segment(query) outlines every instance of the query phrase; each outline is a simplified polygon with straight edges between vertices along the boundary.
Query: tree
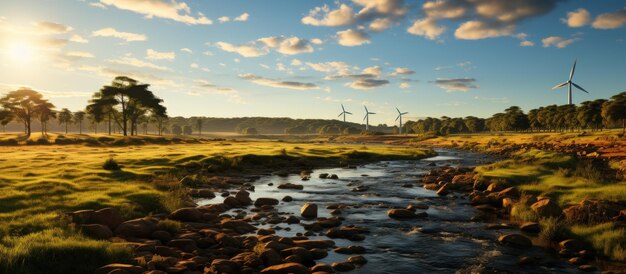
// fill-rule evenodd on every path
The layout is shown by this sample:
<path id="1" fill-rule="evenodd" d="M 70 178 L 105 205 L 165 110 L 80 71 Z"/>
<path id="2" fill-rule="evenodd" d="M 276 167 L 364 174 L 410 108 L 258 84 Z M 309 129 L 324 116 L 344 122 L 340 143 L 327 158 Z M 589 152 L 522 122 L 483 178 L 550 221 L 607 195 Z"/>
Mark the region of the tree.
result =
<path id="1" fill-rule="evenodd" d="M 149 84 L 140 84 L 134 79 L 124 76 L 118 76 L 113 80 L 111 85 L 103 87 L 99 93 L 94 94 L 94 98 L 91 103 L 96 107 L 104 108 L 108 107 L 117 111 L 111 111 L 116 122 L 121 128 L 124 136 L 128 136 L 130 130 L 130 135 L 136 134 L 137 121 L 141 115 L 151 112 L 157 115 L 166 115 L 166 108 L 160 104 L 164 101 L 157 97 L 149 90 Z"/>
<path id="2" fill-rule="evenodd" d="M 183 128 L 183 134 L 186 135 L 191 135 L 192 133 L 192 127 L 189 125 L 184 125 Z"/>
<path id="3" fill-rule="evenodd" d="M 82 134 L 82 122 L 84 121 L 86 114 L 84 111 L 78 111 L 73 114 L 74 118 L 74 122 L 78 123 L 79 125 L 79 134 Z"/>
<path id="4" fill-rule="evenodd" d="M 576 115 L 579 124 L 584 128 L 590 128 L 593 130 L 598 130 L 601 128 L 603 120 L 602 115 L 602 106 L 607 100 L 602 99 L 598 99 L 598 100 L 582 102 L 580 107 L 577 108 Z"/>
<path id="5" fill-rule="evenodd" d="M 21 88 L 17 90 L 10 92 L 4 97 L 0 99 L 0 105 L 6 110 L 10 111 L 13 117 L 23 123 L 25 134 L 30 137 L 31 133 L 31 125 L 32 121 L 38 114 L 41 104 L 45 104 L 47 102 L 40 93 L 28 88 Z"/>
<path id="6" fill-rule="evenodd" d="M 198 136 L 201 136 L 202 134 L 202 128 L 203 122 L 201 117 L 200 117 L 196 119 L 196 123 L 195 126 L 198 131 Z"/>
<path id="7" fill-rule="evenodd" d="M 67 135 L 68 131 L 68 127 L 69 123 L 71 123 L 73 119 L 73 115 L 71 111 L 66 108 L 63 108 L 58 114 L 58 120 L 60 125 L 65 124 L 65 132 Z"/>
<path id="8" fill-rule="evenodd" d="M 181 126 L 177 124 L 173 124 L 175 125 L 172 125 L 171 130 L 172 134 L 177 135 L 181 135 L 183 131 L 182 130 Z"/>
<path id="9" fill-rule="evenodd" d="M 40 122 L 42 135 L 46 135 L 47 129 L 47 123 L 50 119 L 55 118 L 56 118 L 56 113 L 53 109 L 56 107 L 51 103 L 47 101 L 43 102 L 37 106 L 38 118 Z"/>
<path id="10" fill-rule="evenodd" d="M 6 132 L 6 125 L 12 121 L 14 117 L 11 111 L 4 109 L 0 109 L 0 126 L 1 124 L 3 128 L 3 132 Z"/>
<path id="11" fill-rule="evenodd" d="M 149 119 L 154 125 L 157 130 L 157 135 L 161 136 L 163 132 L 167 129 L 167 125 L 168 119 L 166 115 L 160 115 L 152 114 L 149 118 Z"/>
<path id="12" fill-rule="evenodd" d="M 626 134 L 626 92 L 622 92 L 622 93 L 612 96 L 610 100 L 604 103 L 602 107 L 602 117 L 608 122 L 615 122 L 622 121 L 623 134 Z"/>

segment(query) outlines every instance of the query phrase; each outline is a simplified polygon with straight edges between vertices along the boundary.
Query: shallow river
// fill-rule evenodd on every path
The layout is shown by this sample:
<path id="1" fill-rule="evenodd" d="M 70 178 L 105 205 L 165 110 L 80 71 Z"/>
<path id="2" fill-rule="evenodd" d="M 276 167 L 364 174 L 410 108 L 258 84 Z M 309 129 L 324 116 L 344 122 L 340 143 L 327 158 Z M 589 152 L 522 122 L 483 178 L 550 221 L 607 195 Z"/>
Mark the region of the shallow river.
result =
<path id="1" fill-rule="evenodd" d="M 428 164 L 433 162 L 438 166 L 474 166 L 490 161 L 489 156 L 461 151 L 437 150 L 439 156 L 422 160 L 381 162 L 360 166 L 356 169 L 343 169 L 339 168 L 315 170 L 309 181 L 301 181 L 299 174 L 286 177 L 270 176 L 261 178 L 254 183 L 255 189 L 250 198 L 271 197 L 281 200 L 286 194 L 294 198 L 293 202 L 281 202 L 277 207 L 278 212 L 290 212 L 299 217 L 299 210 L 306 201 L 318 204 L 318 216 L 331 217 L 327 205 L 339 203 L 350 205 L 348 209 L 340 209 L 344 218 L 342 225 L 355 225 L 370 229 L 364 241 L 357 242 L 341 239 L 333 239 L 338 246 L 360 245 L 366 248 L 365 256 L 369 263 L 349 273 L 540 273 L 580 273 L 576 268 L 539 247 L 523 250 L 499 245 L 496 241 L 498 236 L 507 233 L 520 233 L 516 230 L 487 230 L 483 222 L 471 222 L 471 218 L 481 214 L 463 197 L 452 197 L 456 194 L 440 197 L 434 192 L 417 186 L 418 177 L 434 167 Z M 386 214 L 387 210 L 394 207 L 405 207 L 410 203 L 428 204 L 428 217 L 403 221 L 390 219 Z M 289 225 L 281 223 L 282 230 L 277 230 L 277 235 L 292 236 L 305 230 L 300 224 Z M 544 266 L 521 266 L 517 264 L 519 256 L 538 257 Z M 343 255 L 331 251 L 327 257 L 316 262 L 329 264 L 342 261 L 352 255 Z M 291 190 L 277 189 L 278 185 L 287 182 L 304 185 L 304 190 Z M 318 179 L 320 173 L 338 174 L 340 180 Z M 199 200 L 199 204 L 222 203 L 223 197 L 208 200 Z M 360 185 L 370 187 L 366 192 L 352 192 L 353 188 Z M 314 236 L 310 239 L 329 239 L 323 236 Z M 403 187 L 408 183 L 413 183 L 413 187 Z M 270 225 L 257 225 L 262 228 Z"/>

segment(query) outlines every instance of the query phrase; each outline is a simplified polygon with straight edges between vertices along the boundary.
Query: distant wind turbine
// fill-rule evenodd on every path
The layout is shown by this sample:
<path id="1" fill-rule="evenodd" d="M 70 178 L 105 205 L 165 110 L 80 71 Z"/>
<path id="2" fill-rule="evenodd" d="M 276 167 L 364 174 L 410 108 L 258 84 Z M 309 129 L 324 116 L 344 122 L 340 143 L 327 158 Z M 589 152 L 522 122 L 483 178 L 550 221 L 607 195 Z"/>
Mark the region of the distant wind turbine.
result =
<path id="1" fill-rule="evenodd" d="M 578 89 L 586 93 L 590 93 L 589 92 L 585 90 L 585 89 L 578 85 L 573 82 L 572 81 L 576 66 L 576 59 L 571 70 L 569 80 L 554 87 L 551 89 L 554 90 L 563 87 L 567 85 L 568 87 L 568 104 L 571 105 L 572 103 L 572 85 Z"/>
<path id="2" fill-rule="evenodd" d="M 400 120 L 399 121 L 399 134 L 402 134 L 402 115 L 408 114 L 408 112 L 401 112 L 396 106 L 397 113 L 398 111 L 398 117 L 397 115 L 396 121 Z"/>
<path id="3" fill-rule="evenodd" d="M 371 114 L 375 114 L 377 113 L 369 112 L 366 106 L 364 106 L 365 110 L 366 113 L 364 119 L 362 120 L 366 121 L 366 131 L 370 130 L 369 129 L 369 115 Z"/>
<path id="4" fill-rule="evenodd" d="M 343 115 L 343 122 L 346 122 L 346 114 L 352 115 L 352 113 L 346 111 L 343 105 L 341 103 L 342 111 L 338 116 L 339 117 Z"/>

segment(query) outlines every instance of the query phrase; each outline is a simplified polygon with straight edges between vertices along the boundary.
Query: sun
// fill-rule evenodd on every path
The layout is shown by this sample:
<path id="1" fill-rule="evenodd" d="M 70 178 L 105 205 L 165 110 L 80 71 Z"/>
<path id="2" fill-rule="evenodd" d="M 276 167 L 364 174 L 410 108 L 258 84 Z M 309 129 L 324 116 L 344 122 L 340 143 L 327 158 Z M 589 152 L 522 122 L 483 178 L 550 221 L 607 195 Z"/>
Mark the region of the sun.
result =
<path id="1" fill-rule="evenodd" d="M 7 52 L 8 58 L 17 63 L 27 63 L 33 60 L 35 51 L 33 47 L 29 43 L 21 41 L 16 41 L 8 45 Z"/>

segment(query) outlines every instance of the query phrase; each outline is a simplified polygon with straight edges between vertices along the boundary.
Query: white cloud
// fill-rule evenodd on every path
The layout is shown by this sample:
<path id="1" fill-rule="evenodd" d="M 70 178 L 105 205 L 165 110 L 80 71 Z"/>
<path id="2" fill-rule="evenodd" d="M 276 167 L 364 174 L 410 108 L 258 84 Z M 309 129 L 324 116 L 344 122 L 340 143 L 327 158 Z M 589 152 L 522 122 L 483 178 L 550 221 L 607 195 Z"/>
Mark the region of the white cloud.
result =
<path id="1" fill-rule="evenodd" d="M 393 25 L 393 20 L 389 18 L 380 18 L 373 20 L 369 25 L 369 30 L 376 32 L 380 32 L 385 30 L 389 28 Z"/>
<path id="2" fill-rule="evenodd" d="M 616 11 L 617 12 L 604 13 L 597 16 L 592 24 L 592 27 L 598 29 L 614 29 L 626 26 L 626 6 L 624 9 Z"/>
<path id="3" fill-rule="evenodd" d="M 535 45 L 534 42 L 526 40 L 520 42 L 520 46 L 525 47 L 531 47 Z"/>
<path id="4" fill-rule="evenodd" d="M 281 81 L 265 78 L 252 74 L 241 74 L 238 76 L 242 79 L 249 81 L 258 85 L 266 86 L 271 87 L 291 89 L 298 90 L 306 90 L 319 89 L 319 87 L 313 83 L 309 83 L 290 81 Z"/>
<path id="5" fill-rule="evenodd" d="M 271 37 L 265 37 L 258 40 L 268 47 L 276 49 L 277 52 L 288 55 L 293 55 L 303 53 L 309 53 L 315 51 L 308 40 L 296 37 L 292 37 L 288 38 L 282 36 L 278 37 L 275 36 Z"/>
<path id="6" fill-rule="evenodd" d="M 73 28 L 69 26 L 57 23 L 45 21 L 40 21 L 42 22 L 38 22 L 34 23 L 34 26 L 37 32 L 45 34 L 63 34 L 69 32 L 73 30 Z"/>
<path id="7" fill-rule="evenodd" d="M 363 78 L 361 79 L 357 79 L 354 81 L 350 83 L 348 83 L 348 86 L 354 89 L 365 90 L 373 89 L 390 83 L 389 82 L 388 80 L 381 79 Z"/>
<path id="8" fill-rule="evenodd" d="M 242 13 L 242 14 L 234 18 L 234 21 L 247 21 L 249 18 L 249 14 L 247 13 Z"/>
<path id="9" fill-rule="evenodd" d="M 467 15 L 468 9 L 466 5 L 464 5 L 458 1 L 442 0 L 433 1 L 425 2 L 422 8 L 428 18 L 437 19 L 459 19 Z"/>
<path id="10" fill-rule="evenodd" d="M 400 82 L 399 88 L 402 89 L 407 89 L 411 88 L 411 84 L 408 82 L 402 82 L 401 84 Z"/>
<path id="11" fill-rule="evenodd" d="M 551 36 L 546 38 L 542 39 L 543 47 L 549 47 L 553 46 L 557 48 L 564 48 L 579 40 L 578 38 L 574 38 L 568 39 L 561 37 L 555 36 Z"/>
<path id="12" fill-rule="evenodd" d="M 181 48 L 180 51 L 190 54 L 193 54 L 193 51 L 191 49 L 187 48 Z"/>
<path id="13" fill-rule="evenodd" d="M 67 52 L 66 55 L 68 57 L 81 59 L 84 58 L 93 58 L 94 56 L 92 53 L 79 51 L 69 51 L 71 52 Z"/>
<path id="14" fill-rule="evenodd" d="M 93 3 L 89 3 L 89 5 L 94 7 L 106 10 L 108 8 L 105 5 L 99 2 L 91 2 Z"/>
<path id="15" fill-rule="evenodd" d="M 351 70 L 356 67 L 353 67 L 344 62 L 340 61 L 329 61 L 331 62 L 317 63 L 311 63 L 307 62 L 306 65 L 310 67 L 314 70 L 319 72 L 332 73 L 333 73 L 341 75 L 345 75 L 350 74 Z"/>
<path id="16" fill-rule="evenodd" d="M 534 46 L 534 42 L 528 40 L 528 35 L 525 33 L 519 33 L 514 36 L 519 39 L 521 42 L 520 41 L 520 46 L 525 47 L 530 47 Z"/>
<path id="17" fill-rule="evenodd" d="M 443 89 L 449 92 L 466 92 L 472 89 L 476 89 L 479 87 L 475 85 L 476 79 L 472 78 L 439 78 L 432 82 Z"/>
<path id="18" fill-rule="evenodd" d="M 336 33 L 338 37 L 338 42 L 340 45 L 347 46 L 359 46 L 361 45 L 370 43 L 370 39 L 368 34 L 360 30 L 357 30 L 350 29 L 343 31 L 339 31 Z"/>
<path id="19" fill-rule="evenodd" d="M 175 0 L 100 0 L 101 3 L 110 6 L 114 6 L 120 9 L 132 11 L 141 14 L 145 15 L 146 18 L 151 18 L 155 17 L 173 20 L 179 22 L 191 25 L 208 25 L 214 23 L 200 12 L 195 16 L 192 15 L 190 7 L 184 2 L 178 2 Z"/>
<path id="20" fill-rule="evenodd" d="M 406 30 L 411 34 L 419 36 L 423 36 L 430 40 L 434 40 L 438 38 L 442 34 L 446 31 L 447 27 L 438 25 L 435 19 L 429 18 L 417 20 Z"/>
<path id="21" fill-rule="evenodd" d="M 192 63 L 191 65 L 190 63 L 190 68 L 194 68 L 195 69 L 199 68 L 199 65 L 196 63 Z"/>
<path id="22" fill-rule="evenodd" d="M 345 4 L 341 4 L 337 10 L 332 10 L 326 5 L 312 9 L 307 16 L 301 19 L 302 23 L 307 25 L 320 26 L 328 26 L 332 27 L 349 25 L 355 23 L 355 18 L 353 13 L 353 9 L 349 6 Z"/>
<path id="23" fill-rule="evenodd" d="M 69 41 L 77 43 L 88 43 L 89 41 L 85 38 L 79 35 L 75 34 L 74 35 L 73 34 L 69 40 Z"/>
<path id="24" fill-rule="evenodd" d="M 320 45 L 323 44 L 323 40 L 316 38 L 312 39 L 311 38 L 311 43 L 316 45 Z"/>
<path id="25" fill-rule="evenodd" d="M 567 18 L 562 18 L 561 21 L 567 24 L 569 27 L 576 28 L 582 27 L 590 23 L 591 19 L 591 15 L 590 14 L 587 10 L 583 8 L 580 8 L 575 11 L 569 12 L 567 14 Z"/>
<path id="26" fill-rule="evenodd" d="M 475 21 L 468 21 L 462 24 L 455 32 L 455 37 L 459 39 L 471 40 L 475 40 L 489 38 L 504 36 L 508 36 L 513 34 L 515 30 L 515 25 L 507 24 L 491 23 L 483 21 L 473 20 Z"/>
<path id="27" fill-rule="evenodd" d="M 127 57 L 123 57 L 116 59 L 109 60 L 109 62 L 117 64 L 125 65 L 130 66 L 141 68 L 146 68 L 158 70 L 163 71 L 172 71 L 169 68 L 140 60 L 135 58 L 126 56 Z"/>
<path id="28" fill-rule="evenodd" d="M 262 48 L 258 48 L 254 45 L 250 44 L 246 45 L 234 45 L 229 43 L 223 42 L 217 42 L 215 45 L 219 48 L 224 51 L 240 54 L 241 56 L 248 57 L 257 57 L 265 55 L 270 52 L 266 49 Z"/>
<path id="29" fill-rule="evenodd" d="M 382 69 L 378 66 L 372 66 L 374 67 L 370 67 L 363 69 L 362 73 L 364 74 L 373 75 L 371 76 L 376 77 L 380 76 Z"/>
<path id="30" fill-rule="evenodd" d="M 298 59 L 292 59 L 291 63 L 289 63 L 293 66 L 299 66 L 303 65 L 303 62 Z"/>
<path id="31" fill-rule="evenodd" d="M 391 76 L 407 75 L 414 74 L 415 72 L 415 71 L 408 68 L 403 68 L 399 67 L 395 69 L 394 72 L 390 73 Z"/>
<path id="32" fill-rule="evenodd" d="M 218 20 L 221 23 L 229 22 L 230 20 L 230 18 L 226 16 L 221 16 L 223 17 L 219 17 Z"/>
<path id="33" fill-rule="evenodd" d="M 139 41 L 143 41 L 147 40 L 147 39 L 146 35 L 127 32 L 120 32 L 116 30 L 113 28 L 104 28 L 99 30 L 92 32 L 92 36 L 101 37 L 111 37 L 118 38 L 124 40 L 128 42 Z"/>
<path id="34" fill-rule="evenodd" d="M 146 54 L 147 54 L 146 59 L 153 60 L 174 60 L 176 56 L 175 52 L 159 52 L 155 50 L 151 49 L 147 49 Z"/>

